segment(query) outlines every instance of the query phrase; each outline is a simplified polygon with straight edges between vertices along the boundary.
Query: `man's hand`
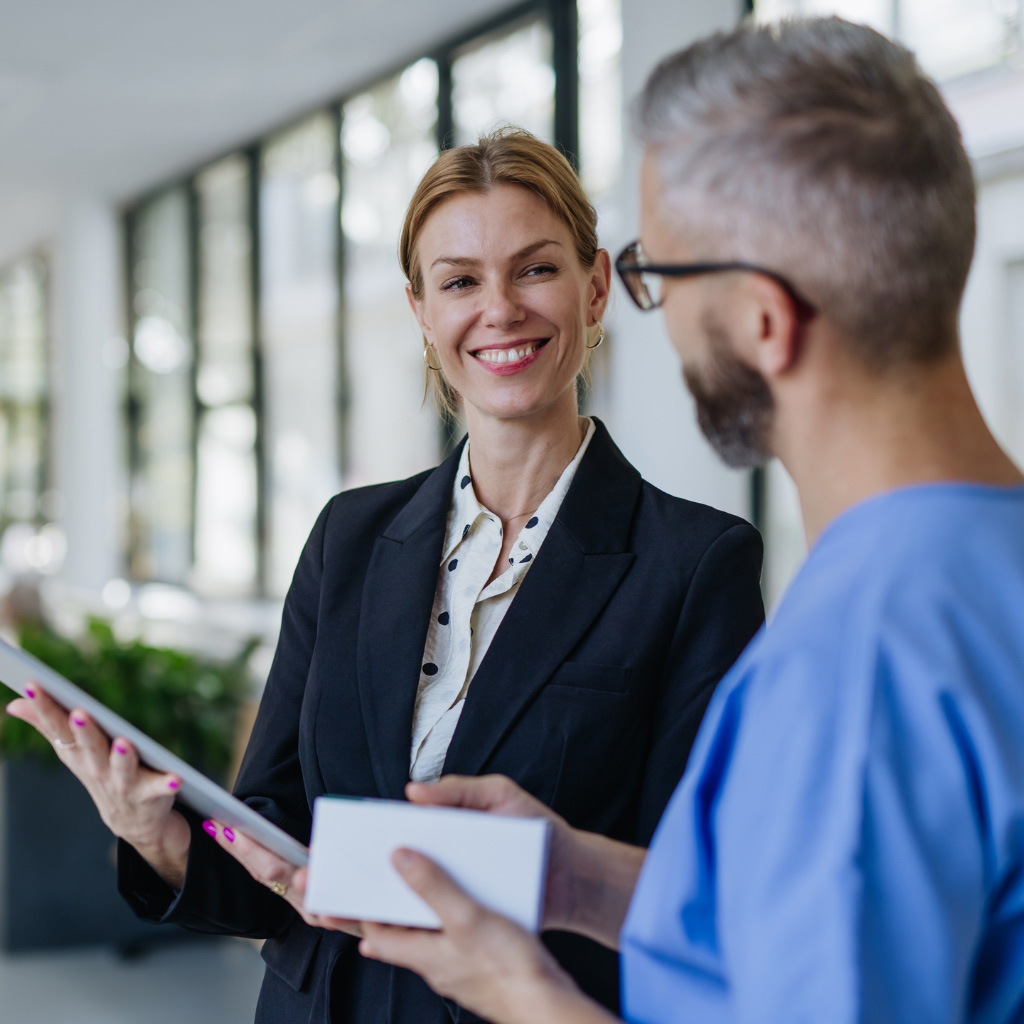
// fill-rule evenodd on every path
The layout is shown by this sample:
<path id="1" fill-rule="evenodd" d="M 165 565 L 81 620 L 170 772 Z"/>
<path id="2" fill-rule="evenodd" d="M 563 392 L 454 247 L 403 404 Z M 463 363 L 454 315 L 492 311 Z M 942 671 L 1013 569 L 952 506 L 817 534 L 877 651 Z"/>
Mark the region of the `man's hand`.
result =
<path id="1" fill-rule="evenodd" d="M 552 824 L 542 929 L 572 931 L 586 936 L 611 948 L 617 948 L 619 934 L 646 851 L 640 848 L 572 828 L 565 820 L 504 776 L 463 777 L 451 775 L 432 784 L 410 783 L 405 790 L 410 801 L 418 804 L 462 807 L 510 816 L 544 818 Z"/>
<path id="2" fill-rule="evenodd" d="M 437 864 L 412 850 L 397 850 L 392 861 L 406 882 L 436 911 L 442 923 L 440 932 L 366 923 L 360 949 L 362 955 L 410 969 L 421 975 L 433 989 L 495 1024 L 532 1024 L 557 1021 L 604 1024 L 615 1019 L 583 995 L 539 940 L 511 921 L 475 903 Z"/>

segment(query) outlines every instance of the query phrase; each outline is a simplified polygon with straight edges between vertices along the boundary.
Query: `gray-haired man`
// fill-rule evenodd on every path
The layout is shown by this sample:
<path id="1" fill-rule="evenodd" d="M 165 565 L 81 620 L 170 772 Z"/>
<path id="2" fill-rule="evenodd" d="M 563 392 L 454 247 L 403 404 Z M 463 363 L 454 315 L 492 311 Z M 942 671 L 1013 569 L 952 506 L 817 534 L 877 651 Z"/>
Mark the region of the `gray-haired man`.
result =
<path id="1" fill-rule="evenodd" d="M 662 308 L 704 431 L 725 460 L 739 466 L 778 455 L 798 486 L 811 553 L 772 621 L 719 686 L 680 785 L 648 853 L 575 831 L 556 819 L 545 923 L 622 947 L 626 1018 L 646 1022 L 805 1021 L 1008 1022 L 1024 1020 L 1024 478 L 991 437 L 970 393 L 959 352 L 956 317 L 973 250 L 975 187 L 955 123 L 909 53 L 868 29 L 832 19 L 739 30 L 698 43 L 656 69 L 638 105 L 639 132 L 644 143 L 642 238 L 617 264 L 632 298 L 643 308 Z M 426 859 L 405 851 L 395 862 L 445 922 L 437 936 L 368 925 L 363 952 L 418 969 L 435 988 L 496 1022 L 611 1020 L 579 994 L 533 939 L 472 903 Z M 409 793 L 418 802 L 455 803 L 507 813 L 544 813 L 505 779 L 450 779 Z"/>

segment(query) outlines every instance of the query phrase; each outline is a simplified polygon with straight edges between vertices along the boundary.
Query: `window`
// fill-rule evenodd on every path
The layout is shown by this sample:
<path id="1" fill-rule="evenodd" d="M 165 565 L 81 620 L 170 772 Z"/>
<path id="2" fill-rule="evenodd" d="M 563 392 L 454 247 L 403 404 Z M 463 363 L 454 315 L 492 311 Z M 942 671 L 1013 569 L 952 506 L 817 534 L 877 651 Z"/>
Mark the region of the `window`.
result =
<path id="1" fill-rule="evenodd" d="M 190 282 L 189 199 L 187 188 L 181 186 L 149 201 L 128 218 L 128 246 L 133 325 L 129 374 L 130 522 L 130 571 L 138 578 L 181 584 L 188 583 L 192 562 L 192 517 L 194 482 L 193 437 L 193 375 L 194 357 L 192 291 Z"/>
<path id="2" fill-rule="evenodd" d="M 1005 62 L 1022 49 L 1024 26 L 1024 0 L 757 0 L 756 10 L 759 20 L 769 20 L 785 16 L 837 14 L 850 20 L 869 24 L 913 49 L 925 70 L 939 80 L 945 80 Z"/>
<path id="3" fill-rule="evenodd" d="M 342 114 L 344 279 L 346 416 L 347 445 L 346 486 L 404 477 L 434 464 L 440 452 L 440 432 L 432 409 L 423 403 L 422 343 L 404 296 L 405 281 L 398 263 L 397 246 L 406 208 L 417 182 L 438 153 L 438 67 L 434 60 L 423 59 L 368 91 L 356 95 L 344 105 Z"/>
<path id="4" fill-rule="evenodd" d="M 337 489 L 406 476 L 435 464 L 451 437 L 424 397 L 423 343 L 407 305 L 396 251 L 401 226 L 414 186 L 442 146 L 468 141 L 502 123 L 522 125 L 577 159 L 579 111 L 587 118 L 582 171 L 599 205 L 618 179 L 621 142 L 617 118 L 601 115 L 602 104 L 620 105 L 618 56 L 621 45 L 619 0 L 580 0 L 579 17 L 573 0 L 530 1 L 250 147 L 220 159 L 134 205 L 127 213 L 129 289 L 132 316 L 129 396 L 131 515 L 128 561 L 133 578 L 171 583 L 219 596 L 282 596 L 317 511 Z M 588 82 L 585 101 L 576 107 L 579 75 Z"/>
<path id="5" fill-rule="evenodd" d="M 266 472 L 266 579 L 270 593 L 285 592 L 303 543 L 320 508 L 340 486 L 340 436 L 336 411 L 339 385 L 338 250 L 339 183 L 337 169 L 337 119 L 332 113 L 323 111 L 267 141 L 262 150 L 260 188 L 260 313 L 262 338 L 263 426 Z"/>
<path id="6" fill-rule="evenodd" d="M 49 378 L 48 369 L 48 267 L 43 257 L 34 255 L 22 259 L 0 271 L 0 529 L 4 530 L 0 551 L 5 568 L 15 572 L 56 570 L 63 553 L 62 533 L 47 522 L 55 511 L 47 507 Z"/>

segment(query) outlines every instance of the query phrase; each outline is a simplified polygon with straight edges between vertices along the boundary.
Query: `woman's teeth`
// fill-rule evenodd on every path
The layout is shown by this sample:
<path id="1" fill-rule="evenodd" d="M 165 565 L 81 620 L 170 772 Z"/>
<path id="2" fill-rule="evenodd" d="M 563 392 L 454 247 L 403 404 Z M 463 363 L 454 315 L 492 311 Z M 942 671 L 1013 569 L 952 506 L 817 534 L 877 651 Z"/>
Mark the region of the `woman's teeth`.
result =
<path id="1" fill-rule="evenodd" d="M 501 350 L 497 349 L 484 349 L 475 353 L 476 357 L 484 361 L 499 363 L 518 362 L 535 352 L 538 346 L 535 342 L 520 348 L 513 348 Z"/>

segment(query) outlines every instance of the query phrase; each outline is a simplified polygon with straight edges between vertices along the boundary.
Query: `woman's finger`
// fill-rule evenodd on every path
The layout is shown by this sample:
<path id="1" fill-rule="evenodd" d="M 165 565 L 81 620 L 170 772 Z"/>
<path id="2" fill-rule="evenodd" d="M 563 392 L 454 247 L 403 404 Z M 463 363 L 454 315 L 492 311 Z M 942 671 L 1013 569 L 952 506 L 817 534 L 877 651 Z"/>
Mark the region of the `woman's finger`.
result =
<path id="1" fill-rule="evenodd" d="M 292 900 L 297 899 L 300 907 L 304 896 L 305 882 L 305 873 L 300 874 L 291 863 L 279 857 L 243 833 L 216 821 L 208 820 L 203 822 L 203 828 L 218 844 L 243 865 L 256 880 L 281 896 L 287 896 Z"/>
<path id="2" fill-rule="evenodd" d="M 123 800 L 131 799 L 138 804 L 163 798 L 173 798 L 181 784 L 179 777 L 172 773 L 154 772 L 141 763 L 134 745 L 123 737 L 116 737 L 110 746 L 108 755 L 109 783 L 112 794 Z"/>
<path id="3" fill-rule="evenodd" d="M 73 747 L 64 749 L 69 750 L 74 749 L 76 757 L 80 758 L 80 762 L 96 776 L 105 772 L 109 766 L 110 746 L 107 736 L 95 724 L 82 709 L 73 709 L 67 717 L 68 729 L 72 736 Z"/>
<path id="4" fill-rule="evenodd" d="M 26 700 L 21 708 L 18 701 L 13 702 L 9 709 L 16 712 L 16 716 L 32 725 L 58 749 L 69 749 L 76 741 L 68 725 L 66 710 L 51 699 L 38 685 L 33 683 L 26 687 Z M 19 714 L 22 710 L 27 711 L 29 715 Z"/>

